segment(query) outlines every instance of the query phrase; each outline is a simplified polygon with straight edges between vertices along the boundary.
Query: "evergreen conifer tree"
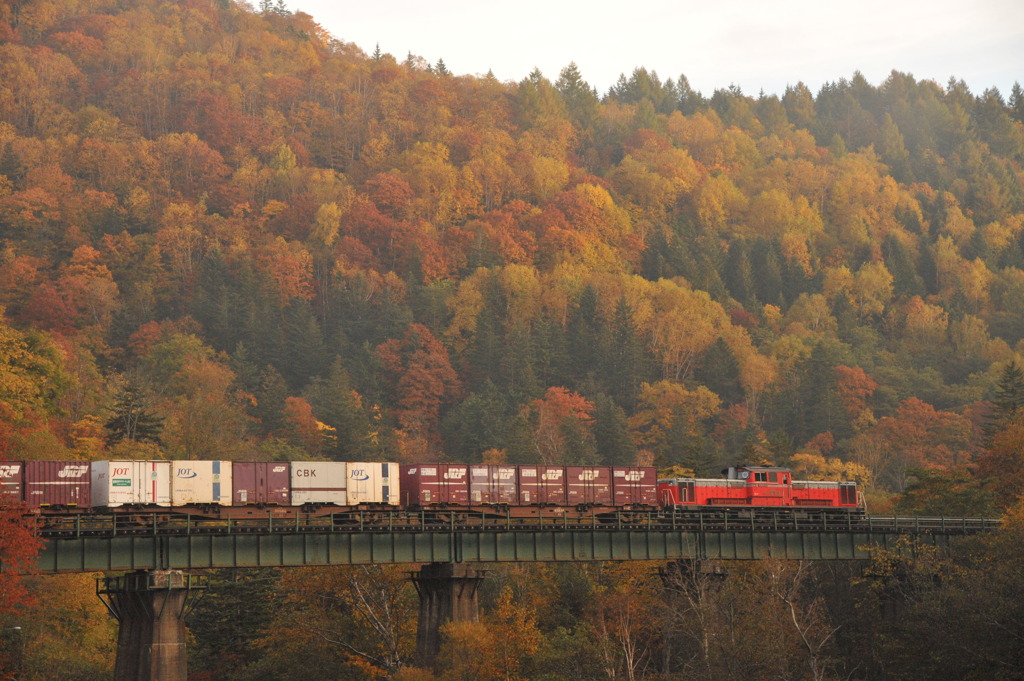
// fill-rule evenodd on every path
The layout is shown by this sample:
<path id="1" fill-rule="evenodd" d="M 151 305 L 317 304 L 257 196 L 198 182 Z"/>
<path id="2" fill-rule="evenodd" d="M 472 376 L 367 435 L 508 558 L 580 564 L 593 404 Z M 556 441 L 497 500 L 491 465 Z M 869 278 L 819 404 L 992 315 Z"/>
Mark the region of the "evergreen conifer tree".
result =
<path id="1" fill-rule="evenodd" d="M 1010 117 L 1019 122 L 1024 123 L 1024 91 L 1019 82 L 1014 82 L 1008 102 Z"/>
<path id="2" fill-rule="evenodd" d="M 598 395 L 594 402 L 595 408 L 593 429 L 599 463 L 606 465 L 630 466 L 635 464 L 636 458 L 636 447 L 629 433 L 627 417 L 623 409 L 617 405 L 609 396 L 602 393 Z"/>
<path id="3" fill-rule="evenodd" d="M 129 381 L 122 388 L 118 394 L 113 408 L 114 414 L 105 424 L 110 442 L 119 442 L 123 440 L 138 441 L 149 441 L 161 445 L 161 435 L 163 428 L 163 419 L 154 414 L 150 409 L 149 399 L 141 388 L 133 381 Z"/>
<path id="4" fill-rule="evenodd" d="M 986 440 L 990 442 L 992 438 L 997 433 L 1024 410 L 1024 371 L 1014 360 L 1004 368 L 991 400 L 992 410 L 984 429 Z"/>
<path id="5" fill-rule="evenodd" d="M 730 295 L 738 301 L 745 307 L 751 307 L 756 306 L 755 281 L 746 243 L 742 241 L 734 241 L 729 248 L 728 257 L 725 268 L 724 279 Z"/>
<path id="6" fill-rule="evenodd" d="M 901 241 L 892 234 L 888 234 L 883 242 L 882 251 L 886 266 L 893 277 L 893 289 L 896 294 L 908 296 L 922 295 L 924 291 L 924 284 L 922 278 L 918 275 L 908 251 Z"/>

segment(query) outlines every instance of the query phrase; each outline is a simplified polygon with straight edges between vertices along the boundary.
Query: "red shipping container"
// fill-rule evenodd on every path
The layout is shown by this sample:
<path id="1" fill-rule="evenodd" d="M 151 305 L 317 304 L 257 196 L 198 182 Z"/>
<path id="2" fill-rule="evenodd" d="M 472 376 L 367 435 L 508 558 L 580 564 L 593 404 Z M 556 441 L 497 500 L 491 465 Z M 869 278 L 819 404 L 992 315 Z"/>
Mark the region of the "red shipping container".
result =
<path id="1" fill-rule="evenodd" d="M 517 504 L 517 495 L 516 467 L 507 465 L 481 465 L 469 466 L 469 499 L 472 504 Z"/>
<path id="2" fill-rule="evenodd" d="M 523 465 L 518 467 L 518 473 L 519 501 L 520 505 L 543 505 L 566 506 L 567 498 L 565 468 L 559 466 Z"/>
<path id="3" fill-rule="evenodd" d="M 566 466 L 567 484 L 567 500 L 569 505 L 578 506 L 613 506 L 611 467 L 592 467 Z"/>
<path id="4" fill-rule="evenodd" d="M 270 504 L 279 505 L 290 505 L 290 462 L 234 462 L 232 466 L 232 482 L 233 488 L 232 505 L 237 506 Z"/>
<path id="5" fill-rule="evenodd" d="M 26 461 L 25 466 L 24 493 L 26 502 L 30 507 L 51 506 L 68 506 L 87 507 L 91 506 L 91 479 L 89 462 L 75 461 Z"/>
<path id="6" fill-rule="evenodd" d="M 400 468 L 401 482 L 400 486 L 403 502 L 407 505 L 415 506 L 442 505 L 453 505 L 464 506 L 469 504 L 468 466 L 463 464 L 402 464 Z"/>
<path id="7" fill-rule="evenodd" d="M 656 506 L 658 502 L 657 477 L 657 469 L 650 467 L 614 467 L 612 474 L 613 496 L 615 505 L 620 507 L 629 506 Z"/>
<path id="8" fill-rule="evenodd" d="M 0 505 L 7 506 L 19 504 L 23 499 L 24 466 L 22 462 L 18 461 L 2 461 L 0 464 Z"/>

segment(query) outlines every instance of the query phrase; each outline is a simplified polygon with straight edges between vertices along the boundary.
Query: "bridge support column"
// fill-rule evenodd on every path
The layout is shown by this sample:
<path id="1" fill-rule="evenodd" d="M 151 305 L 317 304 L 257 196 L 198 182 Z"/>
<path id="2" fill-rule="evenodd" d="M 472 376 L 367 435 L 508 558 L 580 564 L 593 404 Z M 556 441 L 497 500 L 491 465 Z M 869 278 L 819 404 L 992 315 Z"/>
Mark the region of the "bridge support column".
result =
<path id="1" fill-rule="evenodd" d="M 435 667 L 440 646 L 440 627 L 450 621 L 462 622 L 479 620 L 478 588 L 485 575 L 485 571 L 454 563 L 432 563 L 423 566 L 418 573 L 413 573 L 411 577 L 420 597 L 416 653 L 417 664 L 422 667 Z"/>
<path id="2" fill-rule="evenodd" d="M 205 588 L 206 582 L 179 570 L 140 570 L 121 577 L 104 577 L 97 580 L 97 594 L 120 623 L 114 675 L 114 681 L 187 681 L 186 632 L 184 618 L 194 601 L 192 597 L 197 589 Z"/>

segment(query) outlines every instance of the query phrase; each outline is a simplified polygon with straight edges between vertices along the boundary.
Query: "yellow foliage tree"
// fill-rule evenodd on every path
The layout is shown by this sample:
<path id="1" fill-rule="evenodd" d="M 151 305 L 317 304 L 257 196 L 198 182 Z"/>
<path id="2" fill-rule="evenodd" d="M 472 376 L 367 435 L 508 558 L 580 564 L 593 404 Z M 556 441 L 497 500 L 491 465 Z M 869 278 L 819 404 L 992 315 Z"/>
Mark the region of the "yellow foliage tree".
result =
<path id="1" fill-rule="evenodd" d="M 624 678 L 630 681 L 644 677 L 644 671 L 653 659 L 660 630 L 658 614 L 661 606 L 652 576 L 652 567 L 642 562 L 609 564 L 602 571 L 602 578 L 591 601 L 587 617 L 596 634 L 597 650 L 601 665 L 609 679 Z"/>
<path id="2" fill-rule="evenodd" d="M 640 388 L 639 403 L 636 413 L 630 420 L 630 428 L 637 445 L 643 447 L 657 447 L 662 444 L 668 432 L 679 426 L 682 421 L 684 431 L 692 435 L 697 435 L 700 430 L 699 423 L 716 415 L 721 405 L 720 398 L 704 386 L 699 386 L 693 391 L 676 382 L 664 380 L 653 384 L 643 383 Z"/>
<path id="3" fill-rule="evenodd" d="M 443 642 L 439 656 L 445 679 L 452 681 L 524 681 L 527 677 L 525 673 L 529 659 L 538 651 L 542 637 L 532 610 L 514 602 L 511 590 L 507 586 L 501 593 L 492 610 L 483 617 L 481 622 L 451 622 L 442 627 Z"/>
<path id="4" fill-rule="evenodd" d="M 870 486 L 873 477 L 870 469 L 865 465 L 850 461 L 844 461 L 836 457 L 826 457 L 818 451 L 800 451 L 793 455 L 790 461 L 795 477 L 799 479 L 816 480 L 840 480 L 857 482 L 859 486 L 865 487 Z"/>
<path id="5" fill-rule="evenodd" d="M 863 316 L 876 316 L 884 312 L 886 304 L 893 298 L 893 277 L 883 262 L 869 262 L 861 266 L 856 275 L 853 290 L 854 301 Z"/>
<path id="6" fill-rule="evenodd" d="M 648 334 L 652 348 L 661 361 L 665 376 L 680 382 L 689 375 L 698 356 L 721 337 L 721 331 L 729 322 L 723 308 L 704 291 L 695 291 L 682 280 L 660 280 L 646 285 L 642 300 L 634 305 L 636 326 Z"/>

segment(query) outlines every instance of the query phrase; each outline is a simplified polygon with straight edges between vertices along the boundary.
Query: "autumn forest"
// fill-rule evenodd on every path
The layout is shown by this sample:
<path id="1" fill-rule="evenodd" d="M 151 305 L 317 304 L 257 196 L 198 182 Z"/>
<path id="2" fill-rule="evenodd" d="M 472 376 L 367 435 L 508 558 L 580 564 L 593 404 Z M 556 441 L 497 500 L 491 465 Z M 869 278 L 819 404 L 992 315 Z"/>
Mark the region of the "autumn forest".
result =
<path id="1" fill-rule="evenodd" d="M 416 597 L 400 568 L 221 574 L 220 587 L 193 616 L 192 677 L 199 680 L 488 679 L 1020 679 L 1024 505 L 1024 90 L 972 92 L 963 81 L 931 82 L 895 70 L 880 84 L 846 73 L 814 93 L 799 82 L 780 94 L 693 91 L 684 75 L 662 76 L 631 64 L 613 88 L 599 94 L 572 63 L 557 74 L 529 73 L 519 83 L 457 73 L 413 55 L 372 54 L 326 33 L 312 17 L 264 0 L 258 7 L 234 0 L 7 0 L 0 13 L 0 459 L 202 459 L 641 464 L 708 478 L 739 462 L 792 466 L 798 478 L 857 480 L 873 513 L 1007 517 L 1007 529 L 951 555 L 881 556 L 870 566 L 812 566 L 775 562 L 674 572 L 652 565 L 498 566 L 487 582 L 481 623 L 451 626 L 446 646 L 476 651 L 435 672 L 412 668 Z M 109 679 L 114 631 L 86 576 L 28 580 L 38 598 L 0 620 L 34 620 L 26 679 Z"/>

